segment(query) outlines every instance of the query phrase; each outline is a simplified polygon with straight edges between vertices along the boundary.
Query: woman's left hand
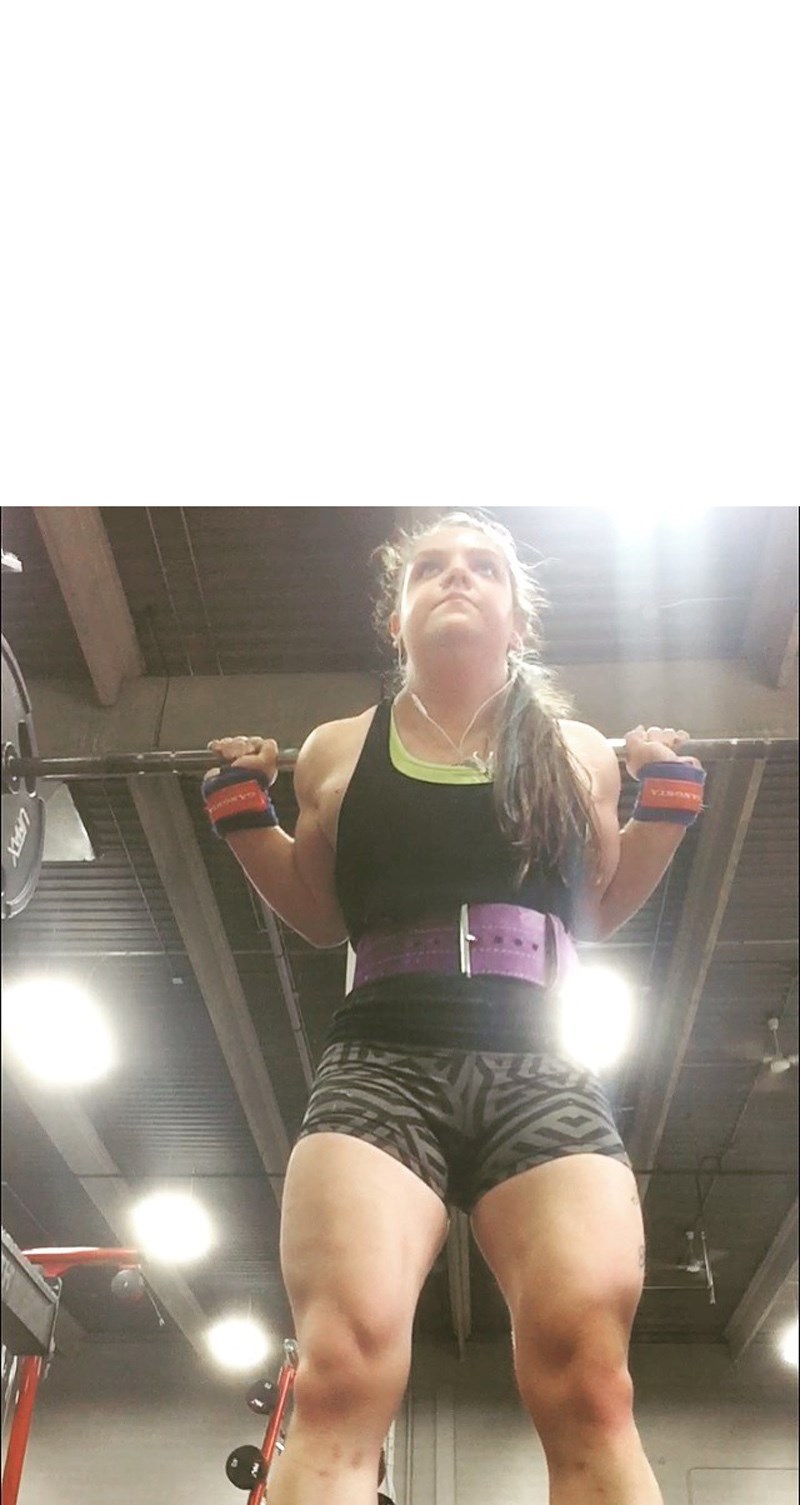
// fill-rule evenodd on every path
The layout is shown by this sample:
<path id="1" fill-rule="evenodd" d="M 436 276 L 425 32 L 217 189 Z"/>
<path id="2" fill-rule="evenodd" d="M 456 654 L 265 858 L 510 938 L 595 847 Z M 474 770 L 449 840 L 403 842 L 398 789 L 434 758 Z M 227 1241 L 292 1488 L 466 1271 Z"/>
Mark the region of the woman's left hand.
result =
<path id="1" fill-rule="evenodd" d="M 651 727 L 646 729 L 640 724 L 626 735 L 626 768 L 631 777 L 638 779 L 641 770 L 647 763 L 676 761 L 688 764 L 696 768 L 702 767 L 699 761 L 692 756 L 680 757 L 675 750 L 690 740 L 689 733 L 682 729 Z"/>

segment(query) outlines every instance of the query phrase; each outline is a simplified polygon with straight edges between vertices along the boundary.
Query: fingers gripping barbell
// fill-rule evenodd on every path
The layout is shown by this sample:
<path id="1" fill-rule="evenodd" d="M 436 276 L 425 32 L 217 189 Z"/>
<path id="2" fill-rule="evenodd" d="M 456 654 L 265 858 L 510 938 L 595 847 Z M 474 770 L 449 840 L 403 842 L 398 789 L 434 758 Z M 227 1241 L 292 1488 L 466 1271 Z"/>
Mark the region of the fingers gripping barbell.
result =
<path id="1" fill-rule="evenodd" d="M 38 752 L 31 706 L 23 676 L 5 638 L 2 642 L 2 882 L 2 915 L 4 919 L 20 912 L 32 899 L 41 867 L 44 842 L 44 803 L 37 791 L 38 782 L 121 779 L 134 775 L 202 774 L 219 764 L 219 755 L 205 749 L 172 752 L 158 751 L 78 757 L 40 758 Z M 797 758 L 797 739 L 744 738 L 689 741 L 680 751 L 706 762 L 735 759 L 787 760 Z M 278 771 L 292 771 L 298 757 L 297 749 L 286 749 L 278 755 Z M 625 757 L 625 739 L 611 739 L 611 745 L 620 757 Z"/>

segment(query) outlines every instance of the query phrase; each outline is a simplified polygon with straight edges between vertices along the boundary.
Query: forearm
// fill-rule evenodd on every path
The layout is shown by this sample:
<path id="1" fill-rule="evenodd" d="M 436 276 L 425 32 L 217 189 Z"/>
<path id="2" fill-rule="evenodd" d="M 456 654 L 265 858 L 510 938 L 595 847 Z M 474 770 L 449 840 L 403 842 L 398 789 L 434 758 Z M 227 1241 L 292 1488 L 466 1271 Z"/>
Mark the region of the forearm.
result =
<path id="1" fill-rule="evenodd" d="M 685 826 L 666 821 L 648 822 L 631 820 L 620 833 L 620 857 L 613 879 L 594 908 L 592 928 L 597 939 L 606 939 L 640 909 L 658 886 L 685 834 Z"/>
<path id="2" fill-rule="evenodd" d="M 255 890 L 289 927 L 313 945 L 322 948 L 339 945 L 347 938 L 346 925 L 334 898 L 327 900 L 312 892 L 300 873 L 295 860 L 295 840 L 279 827 L 248 830 L 231 833 L 226 842 Z"/>

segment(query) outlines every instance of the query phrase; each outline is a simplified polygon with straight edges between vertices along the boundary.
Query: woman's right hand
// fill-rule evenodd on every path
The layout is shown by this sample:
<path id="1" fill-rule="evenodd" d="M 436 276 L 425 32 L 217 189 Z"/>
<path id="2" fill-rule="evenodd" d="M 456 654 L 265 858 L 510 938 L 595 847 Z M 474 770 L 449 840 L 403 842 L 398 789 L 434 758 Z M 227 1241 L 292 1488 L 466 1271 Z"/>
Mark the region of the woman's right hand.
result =
<path id="1" fill-rule="evenodd" d="M 278 771 L 278 746 L 276 740 L 241 735 L 213 740 L 208 743 L 209 750 L 220 757 L 229 766 L 257 769 L 267 777 L 270 785 L 275 781 Z M 209 773 L 217 773 L 220 769 L 211 769 Z"/>

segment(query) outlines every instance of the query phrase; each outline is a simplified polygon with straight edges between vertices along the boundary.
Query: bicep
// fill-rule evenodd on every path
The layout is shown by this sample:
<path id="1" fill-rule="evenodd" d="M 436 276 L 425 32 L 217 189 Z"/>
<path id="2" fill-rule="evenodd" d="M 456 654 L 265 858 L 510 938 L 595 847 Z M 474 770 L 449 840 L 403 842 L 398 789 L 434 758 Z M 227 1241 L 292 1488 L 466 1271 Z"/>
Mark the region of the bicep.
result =
<path id="1" fill-rule="evenodd" d="M 587 880 L 595 889 L 607 887 L 614 875 L 620 856 L 618 810 L 621 786 L 620 770 L 615 752 L 608 740 L 596 729 L 584 723 L 567 720 L 561 724 L 575 777 L 583 787 L 590 808 L 596 841 L 588 840 L 584 864 Z"/>
<path id="2" fill-rule="evenodd" d="M 584 868 L 586 896 L 591 904 L 598 904 L 614 878 L 620 859 L 620 830 L 618 814 L 621 780 L 616 755 L 607 740 L 598 733 L 593 733 L 591 756 L 584 765 L 588 772 L 589 792 L 594 838 L 587 845 Z"/>
<path id="3" fill-rule="evenodd" d="M 294 833 L 295 846 L 294 853 L 296 870 L 311 893 L 319 902 L 328 904 L 335 903 L 335 855 L 319 823 L 314 808 L 300 807 Z"/>
<path id="4" fill-rule="evenodd" d="M 617 870 L 620 856 L 620 829 L 617 809 L 619 800 L 608 798 L 594 801 L 593 814 L 597 845 L 596 859 L 592 865 L 592 888 L 595 896 L 600 899 L 611 883 Z"/>
<path id="5" fill-rule="evenodd" d="M 295 772 L 295 792 L 298 804 L 298 814 L 294 834 L 294 861 L 295 871 L 305 887 L 336 929 L 341 940 L 347 939 L 346 925 L 338 904 L 335 883 L 335 852 L 324 832 L 319 817 L 319 789 L 324 767 L 320 755 L 318 735 L 312 734 L 300 752 Z"/>

